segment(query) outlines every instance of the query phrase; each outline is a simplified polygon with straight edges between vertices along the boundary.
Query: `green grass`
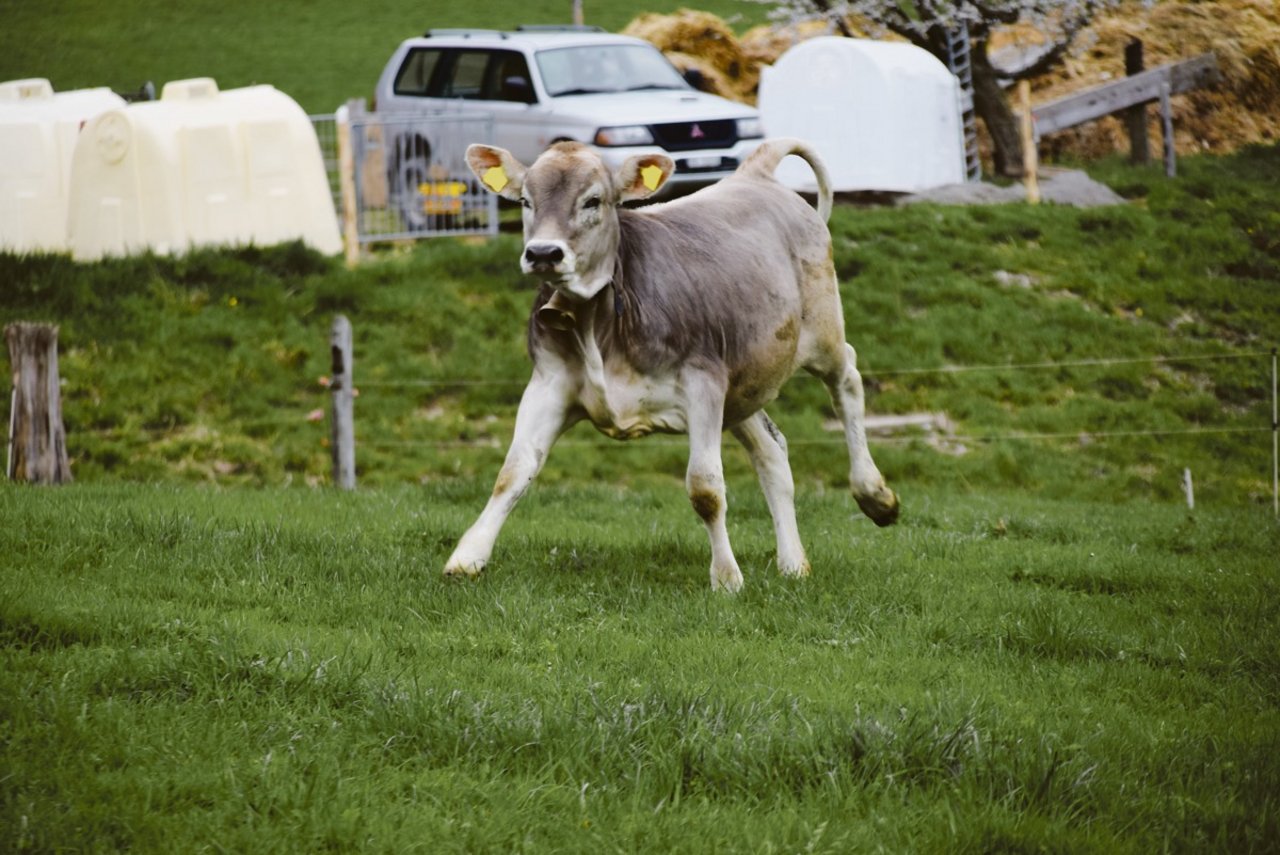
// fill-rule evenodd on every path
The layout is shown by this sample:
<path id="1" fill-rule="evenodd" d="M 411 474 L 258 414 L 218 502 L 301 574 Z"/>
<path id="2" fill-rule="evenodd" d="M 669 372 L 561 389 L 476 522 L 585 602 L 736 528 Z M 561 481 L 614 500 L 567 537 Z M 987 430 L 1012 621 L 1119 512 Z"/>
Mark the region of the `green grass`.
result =
<path id="1" fill-rule="evenodd" d="M 330 113 L 350 98 L 371 98 L 379 73 L 398 43 L 429 28 L 466 27 L 511 28 L 523 23 L 566 23 L 572 18 L 572 0 L 481 0 L 465 3 L 406 4 L 382 0 L 354 3 L 331 0 L 290 0 L 268 3 L 193 0 L 179 4 L 142 0 L 44 0 L 3 4 L 4 25 L 0 30 L 0 81 L 33 77 L 49 78 L 57 91 L 101 86 L 134 91 L 148 79 L 160 87 L 166 81 L 194 77 L 214 77 L 222 89 L 269 83 L 295 98 L 309 113 Z M 639 9 L 631 3 L 586 1 L 585 21 L 617 32 L 642 11 L 670 12 L 687 5 L 676 0 L 656 0 Z M 734 21 L 739 31 L 764 20 L 767 7 L 742 0 L 706 0 L 696 6 Z"/>
<path id="2" fill-rule="evenodd" d="M 448 583 L 437 574 L 451 543 L 488 491 L 474 482 L 360 492 L 221 490 L 102 484 L 52 490 L 0 487 L 0 546 L 6 566 L 0 591 L 0 849 L 11 851 L 817 851 L 1031 852 L 1274 851 L 1280 838 L 1279 578 L 1280 531 L 1263 511 L 1198 512 L 1194 518 L 1173 507 L 1040 501 L 1011 491 L 976 495 L 917 489 L 912 512 L 897 529 L 875 530 L 845 496 L 801 496 L 800 511 L 815 574 L 799 584 L 775 575 L 767 509 L 750 479 L 730 479 L 732 533 L 748 579 L 741 597 L 708 591 L 706 540 L 679 487 L 631 489 L 583 486 L 534 490 L 508 527 L 489 572 L 476 583 Z"/>
<path id="3" fill-rule="evenodd" d="M 801 525 L 815 574 L 802 584 L 777 577 L 767 510 L 739 449 L 727 447 L 731 534 L 747 579 L 740 597 L 709 592 L 707 542 L 680 485 L 686 454 L 678 438 L 617 445 L 580 426 L 566 438 L 504 532 L 487 575 L 472 584 L 446 584 L 438 570 L 489 493 L 528 367 L 522 332 L 531 294 L 516 272 L 517 239 L 429 242 L 349 270 L 294 245 L 78 265 L 62 257 L 0 255 L 0 319 L 59 323 L 64 412 L 77 484 L 53 490 L 0 486 L 0 851 L 231 851 L 1265 852 L 1280 849 L 1279 531 L 1270 506 L 1269 351 L 1280 339 L 1280 147 L 1219 158 L 1183 158 L 1176 181 L 1111 160 L 1089 168 L 1134 202 L 1094 211 L 1028 206 L 837 210 L 832 222 L 850 340 L 858 347 L 874 412 L 945 411 L 962 435 L 940 451 L 920 437 L 872 439 L 874 454 L 906 503 L 900 526 L 879 531 L 862 519 L 845 491 L 846 464 L 819 384 L 797 378 L 770 410 L 791 439 Z M 188 4 L 53 2 L 7 6 L 0 34 L 0 79 L 46 75 L 59 90 L 211 75 L 225 87 L 271 82 L 317 113 L 367 93 L 395 43 L 430 26 L 491 26 L 565 20 L 570 3 L 479 2 L 437 10 L 381 3 Z M 355 323 L 360 492 L 298 489 L 328 482 L 325 420 L 328 326 L 337 312 Z M 1194 359 L 1011 371 L 902 374 L 891 369 L 1156 357 Z M 587 20 L 618 30 L 640 9 L 587 2 Z M 764 7 L 721 0 L 701 7 L 754 24 Z M 1196 474 L 1197 510 L 1181 506 L 1182 468 Z"/>
<path id="4" fill-rule="evenodd" d="M 748 587 L 737 598 L 710 594 L 706 537 L 684 498 L 682 440 L 612 443 L 579 426 L 551 455 L 543 477 L 511 519 L 483 579 L 447 584 L 438 569 L 489 493 L 528 367 L 522 338 L 531 293 L 516 272 L 517 236 L 482 242 L 436 241 L 379 256 L 353 272 L 295 245 L 77 265 L 62 257 L 0 255 L 0 319 L 58 322 L 64 413 L 77 484 L 52 490 L 0 485 L 0 851 L 585 851 L 1260 852 L 1280 849 L 1280 636 L 1276 611 L 1280 530 L 1270 510 L 1269 351 L 1280 338 L 1280 147 L 1219 158 L 1185 158 L 1174 182 L 1112 161 L 1091 167 L 1134 203 L 1094 211 L 1027 206 L 837 210 L 831 222 L 849 332 L 868 377 L 872 412 L 945 411 L 961 436 L 940 450 L 918 437 L 871 440 L 876 458 L 905 501 L 900 526 L 879 531 L 861 518 L 845 490 L 846 455 L 827 428 L 830 407 L 816 382 L 797 378 L 770 410 L 791 440 L 802 531 L 816 572 L 803 584 L 776 576 L 769 516 L 739 448 L 726 447 L 731 529 Z M 325 408 L 329 324 L 341 312 L 355 324 L 359 493 L 298 489 L 328 482 Z M 1008 371 L 889 373 L 900 368 L 1083 361 L 1117 357 L 1168 361 Z M 1195 472 L 1197 509 L 1181 506 L 1182 468 Z"/>

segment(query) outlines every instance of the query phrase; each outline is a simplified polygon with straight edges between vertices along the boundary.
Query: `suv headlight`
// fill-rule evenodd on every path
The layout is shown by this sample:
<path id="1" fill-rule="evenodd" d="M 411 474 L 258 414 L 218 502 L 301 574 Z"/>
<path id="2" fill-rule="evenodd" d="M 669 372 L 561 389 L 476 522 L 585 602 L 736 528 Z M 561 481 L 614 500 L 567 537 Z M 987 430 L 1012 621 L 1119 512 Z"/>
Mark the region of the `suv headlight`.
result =
<path id="1" fill-rule="evenodd" d="M 653 136 L 646 126 L 636 125 L 607 128 L 603 128 L 597 131 L 594 140 L 595 144 L 601 146 L 623 146 L 646 145 L 654 143 Z"/>
<path id="2" fill-rule="evenodd" d="M 740 139 L 746 139 L 764 137 L 763 123 L 759 117 L 738 119 L 736 124 L 737 134 Z"/>

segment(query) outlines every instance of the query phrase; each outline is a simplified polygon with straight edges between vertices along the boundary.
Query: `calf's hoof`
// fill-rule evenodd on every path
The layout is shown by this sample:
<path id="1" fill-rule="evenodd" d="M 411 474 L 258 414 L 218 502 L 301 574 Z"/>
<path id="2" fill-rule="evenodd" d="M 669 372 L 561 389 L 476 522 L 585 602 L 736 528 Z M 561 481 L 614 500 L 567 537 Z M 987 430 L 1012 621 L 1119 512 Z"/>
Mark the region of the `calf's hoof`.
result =
<path id="1" fill-rule="evenodd" d="M 476 578 L 480 575 L 484 568 L 486 562 L 470 562 L 450 560 L 446 565 L 443 571 L 443 575 L 447 578 Z"/>
<path id="2" fill-rule="evenodd" d="M 807 560 L 797 563 L 788 565 L 784 564 L 779 568 L 782 576 L 789 578 L 807 578 L 810 574 L 810 566 Z"/>
<path id="3" fill-rule="evenodd" d="M 900 512 L 900 505 L 897 495 L 887 487 L 882 487 L 870 495 L 856 495 L 855 499 L 863 513 L 879 526 L 884 527 L 894 524 L 898 519 Z"/>
<path id="4" fill-rule="evenodd" d="M 743 577 L 737 567 L 720 569 L 713 567 L 711 573 L 711 586 L 713 591 L 734 594 L 738 593 L 743 588 Z"/>

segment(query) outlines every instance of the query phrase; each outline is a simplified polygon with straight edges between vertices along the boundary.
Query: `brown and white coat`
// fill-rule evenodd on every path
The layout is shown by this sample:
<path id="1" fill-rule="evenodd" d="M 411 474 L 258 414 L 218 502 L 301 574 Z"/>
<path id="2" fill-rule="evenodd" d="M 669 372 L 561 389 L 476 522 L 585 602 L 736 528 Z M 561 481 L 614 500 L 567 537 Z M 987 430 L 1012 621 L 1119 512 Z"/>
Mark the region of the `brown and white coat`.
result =
<path id="1" fill-rule="evenodd" d="M 524 207 L 523 272 L 543 283 L 527 328 L 534 372 L 521 400 L 511 447 L 486 507 L 450 556 L 444 573 L 475 575 L 485 566 L 505 518 L 539 472 L 553 443 L 570 426 L 586 418 L 611 438 L 631 439 L 655 432 L 688 433 L 690 449 L 685 486 L 710 539 L 712 588 L 738 591 L 743 579 L 728 539 L 720 443 L 726 428 L 747 448 L 774 520 L 780 571 L 798 577 L 810 571 L 795 519 L 793 482 L 784 437 L 763 410 L 797 369 L 805 369 L 825 382 L 843 425 L 851 462 L 850 487 L 864 513 L 883 526 L 896 520 L 899 502 L 871 459 L 865 439 L 863 387 L 853 349 L 847 344 L 826 219 L 832 206 L 827 170 L 809 147 L 795 139 L 764 142 L 734 175 L 685 198 L 634 210 L 621 205 L 653 194 L 672 172 L 672 160 L 661 154 L 635 156 L 612 174 L 591 148 L 575 143 L 558 143 L 527 168 L 502 149 L 476 145 L 467 151 L 469 165 L 487 186 Z M 817 212 L 772 177 L 778 162 L 793 153 L 812 165 L 820 187 Z"/>

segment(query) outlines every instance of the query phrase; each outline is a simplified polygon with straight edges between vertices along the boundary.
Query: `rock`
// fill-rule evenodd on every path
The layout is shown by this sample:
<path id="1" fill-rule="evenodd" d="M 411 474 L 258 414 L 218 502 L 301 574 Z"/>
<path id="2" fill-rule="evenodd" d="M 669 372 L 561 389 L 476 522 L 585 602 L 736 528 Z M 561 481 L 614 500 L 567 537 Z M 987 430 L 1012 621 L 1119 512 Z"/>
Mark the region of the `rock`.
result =
<path id="1" fill-rule="evenodd" d="M 1127 201 L 1105 185 L 1095 181 L 1082 171 L 1062 169 L 1042 169 L 1039 183 L 1042 202 L 1083 207 L 1091 207 L 1121 204 Z M 897 198 L 896 204 L 903 205 L 919 202 L 960 205 L 981 204 L 996 204 L 1025 201 L 1025 187 L 1020 183 L 1003 187 L 985 182 L 968 182 L 959 184 L 947 185 Z"/>

